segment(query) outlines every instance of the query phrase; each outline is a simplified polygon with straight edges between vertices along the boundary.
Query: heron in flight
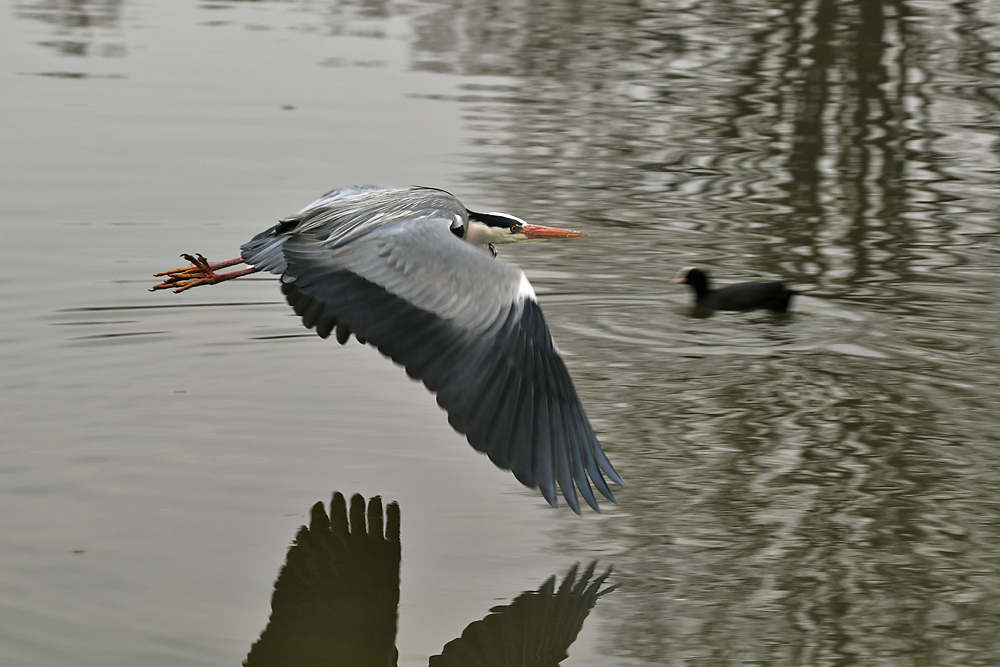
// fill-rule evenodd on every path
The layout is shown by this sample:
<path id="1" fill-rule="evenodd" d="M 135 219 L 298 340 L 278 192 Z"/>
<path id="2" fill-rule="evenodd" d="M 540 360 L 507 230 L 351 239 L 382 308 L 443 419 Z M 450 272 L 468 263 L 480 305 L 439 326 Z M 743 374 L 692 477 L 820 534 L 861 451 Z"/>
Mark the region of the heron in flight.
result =
<path id="1" fill-rule="evenodd" d="M 242 246 L 240 258 L 211 264 L 201 255 L 182 255 L 192 265 L 160 274 L 165 280 L 153 288 L 178 292 L 263 271 L 279 274 L 284 295 L 305 326 L 324 338 L 333 333 L 342 345 L 352 333 L 361 343 L 370 343 L 434 392 L 451 425 L 500 468 L 511 470 L 522 485 L 540 490 L 549 505 L 556 506 L 557 485 L 572 510 L 581 513 L 576 490 L 596 512 L 600 509 L 590 484 L 611 501 L 615 501 L 604 476 L 623 487 L 624 483 L 602 450 L 543 317 L 535 293 L 522 270 L 495 257 L 497 245 L 552 238 L 585 236 L 581 232 L 530 224 L 509 214 L 471 212 L 451 193 L 428 187 L 394 188 L 366 185 L 335 189 L 292 216 L 256 236 Z M 216 271 L 240 264 L 250 267 L 225 273 Z"/>

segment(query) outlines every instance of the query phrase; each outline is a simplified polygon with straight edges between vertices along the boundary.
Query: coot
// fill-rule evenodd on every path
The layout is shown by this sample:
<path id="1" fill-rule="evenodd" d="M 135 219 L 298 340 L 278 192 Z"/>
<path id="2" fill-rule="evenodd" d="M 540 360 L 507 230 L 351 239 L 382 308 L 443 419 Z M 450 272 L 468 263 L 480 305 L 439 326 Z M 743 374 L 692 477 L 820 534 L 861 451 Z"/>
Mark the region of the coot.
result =
<path id="1" fill-rule="evenodd" d="M 670 283 L 689 284 L 695 292 L 697 305 L 715 310 L 741 310 L 764 309 L 778 313 L 787 312 L 791 298 L 796 292 L 780 281 L 768 282 L 748 282 L 730 285 L 716 289 L 710 289 L 709 277 L 706 272 L 695 267 L 684 267 Z"/>

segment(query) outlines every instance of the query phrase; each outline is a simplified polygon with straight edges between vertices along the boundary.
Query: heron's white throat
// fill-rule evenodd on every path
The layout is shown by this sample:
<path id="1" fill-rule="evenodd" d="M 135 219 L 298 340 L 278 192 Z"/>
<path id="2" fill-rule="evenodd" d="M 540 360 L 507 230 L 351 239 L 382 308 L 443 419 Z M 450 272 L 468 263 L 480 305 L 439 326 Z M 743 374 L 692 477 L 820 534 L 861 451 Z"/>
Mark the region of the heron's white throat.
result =
<path id="1" fill-rule="evenodd" d="M 524 233 L 512 233 L 511 228 L 525 223 L 512 216 L 505 216 L 511 219 L 511 227 L 500 227 L 488 225 L 471 219 L 464 235 L 464 240 L 478 247 L 485 249 L 490 245 L 507 244 L 531 240 Z"/>

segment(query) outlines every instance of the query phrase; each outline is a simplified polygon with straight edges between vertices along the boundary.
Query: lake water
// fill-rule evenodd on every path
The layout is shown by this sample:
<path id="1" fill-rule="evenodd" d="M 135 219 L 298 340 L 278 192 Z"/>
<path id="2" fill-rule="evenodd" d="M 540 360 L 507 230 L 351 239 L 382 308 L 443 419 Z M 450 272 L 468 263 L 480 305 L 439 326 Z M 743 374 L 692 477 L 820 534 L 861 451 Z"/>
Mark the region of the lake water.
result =
<path id="1" fill-rule="evenodd" d="M 0 664 L 16 666 L 239 665 L 269 620 L 272 587 L 289 545 L 313 504 L 338 491 L 399 501 L 402 525 L 398 647 L 400 665 L 422 665 L 473 621 L 580 562 L 611 566 L 616 590 L 598 599 L 565 665 L 1000 665 L 1000 234 L 1000 2 L 709 2 L 259 1 L 4 0 L 0 5 L 0 258 Z M 300 326 L 272 277 L 256 277 L 181 294 L 147 292 L 153 273 L 182 265 L 182 251 L 227 260 L 250 237 L 335 186 L 365 182 L 443 186 L 472 207 L 584 230 L 588 238 L 500 250 L 530 277 L 597 433 L 628 486 L 601 515 L 551 508 L 454 434 L 431 395 L 369 347 L 320 340 Z M 668 283 L 679 268 L 695 263 L 723 282 L 784 279 L 801 291 L 787 317 L 755 312 L 696 317 L 686 288 Z"/>

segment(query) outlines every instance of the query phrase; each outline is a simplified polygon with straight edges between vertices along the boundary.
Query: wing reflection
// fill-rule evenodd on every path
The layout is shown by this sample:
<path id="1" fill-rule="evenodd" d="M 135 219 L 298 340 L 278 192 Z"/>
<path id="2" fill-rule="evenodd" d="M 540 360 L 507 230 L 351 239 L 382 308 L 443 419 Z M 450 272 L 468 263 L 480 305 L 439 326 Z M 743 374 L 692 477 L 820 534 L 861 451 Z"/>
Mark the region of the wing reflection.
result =
<path id="1" fill-rule="evenodd" d="M 600 589 L 610 573 L 610 568 L 594 578 L 595 561 L 593 561 L 578 579 L 577 574 L 578 564 L 572 567 L 557 590 L 556 577 L 552 576 L 536 591 L 527 591 L 518 596 L 510 605 L 494 607 L 488 616 L 467 626 L 460 637 L 446 644 L 441 654 L 430 659 L 430 667 L 553 667 L 568 656 L 567 649 L 574 641 L 598 598 L 615 589 L 618 585 Z"/>
<path id="2" fill-rule="evenodd" d="M 400 540 L 398 503 L 391 503 L 383 509 L 381 498 L 375 496 L 367 503 L 359 494 L 352 497 L 349 513 L 343 494 L 336 492 L 331 500 L 329 517 L 320 501 L 312 507 L 309 527 L 300 527 L 275 584 L 270 621 L 243 664 L 249 667 L 278 665 L 384 667 L 395 665 L 398 655 L 395 648 L 399 594 Z"/>
<path id="3" fill-rule="evenodd" d="M 321 502 L 312 506 L 310 524 L 299 529 L 275 584 L 270 621 L 244 661 L 245 667 L 265 667 L 281 665 L 345 667 L 394 667 L 399 656 L 395 644 L 399 596 L 400 546 L 400 514 L 397 502 L 384 506 L 379 496 L 366 501 L 360 494 L 352 496 L 349 509 L 344 496 L 337 491 L 331 500 L 329 516 Z M 602 587 L 610 573 L 610 568 L 595 577 L 596 560 L 578 575 L 579 563 L 573 566 L 559 585 L 553 575 L 538 590 L 522 592 L 510 605 L 494 607 L 486 617 L 467 626 L 460 637 L 446 644 L 441 654 L 430 658 L 430 667 L 464 666 L 531 667 L 555 666 L 563 660 L 598 598 L 617 587 Z"/>

